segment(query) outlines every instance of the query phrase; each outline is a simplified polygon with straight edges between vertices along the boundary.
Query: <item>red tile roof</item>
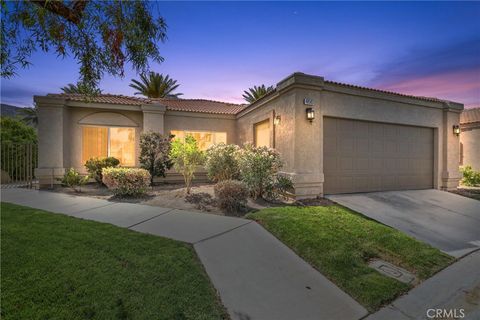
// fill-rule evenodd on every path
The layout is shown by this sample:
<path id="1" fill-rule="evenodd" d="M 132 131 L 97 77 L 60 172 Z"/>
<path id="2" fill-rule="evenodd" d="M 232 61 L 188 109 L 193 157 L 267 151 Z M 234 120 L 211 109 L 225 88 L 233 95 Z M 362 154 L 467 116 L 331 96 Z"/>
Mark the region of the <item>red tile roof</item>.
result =
<path id="1" fill-rule="evenodd" d="M 49 94 L 46 96 L 53 97 L 57 97 L 66 99 L 68 101 L 88 102 L 95 103 L 115 104 L 126 105 L 136 105 L 138 106 L 151 103 L 151 100 L 144 98 L 132 97 L 121 95 L 105 94 L 101 94 L 93 96 L 86 96 L 82 94 L 71 94 L 64 93 L 60 94 Z"/>
<path id="2" fill-rule="evenodd" d="M 198 99 L 152 99 L 157 101 L 162 105 L 166 106 L 167 110 L 208 113 L 219 114 L 236 114 L 245 108 L 248 105 L 242 105 L 210 100 Z"/>
<path id="3" fill-rule="evenodd" d="M 353 88 L 357 89 L 366 90 L 383 93 L 406 97 L 411 98 L 427 101 L 438 102 L 445 102 L 445 100 L 437 99 L 439 98 L 421 96 L 417 96 L 405 94 L 379 89 L 367 87 L 360 86 L 349 84 L 332 81 L 326 80 L 324 82 L 328 84 L 338 85 L 341 86 Z"/>
<path id="4" fill-rule="evenodd" d="M 474 108 L 472 109 L 466 109 L 461 113 L 460 118 L 460 124 L 466 124 L 479 122 L 480 124 L 480 108 Z"/>
<path id="5" fill-rule="evenodd" d="M 160 99 L 155 99 L 132 97 L 120 95 L 104 94 L 88 97 L 81 94 L 49 94 L 47 96 L 63 98 L 70 101 L 89 102 L 111 104 L 130 105 L 139 106 L 147 104 L 154 104 L 158 103 L 165 106 L 168 110 L 206 113 L 217 114 L 235 114 L 244 109 L 247 105 L 242 105 L 217 101 L 200 99 L 168 99 L 164 98 Z"/>

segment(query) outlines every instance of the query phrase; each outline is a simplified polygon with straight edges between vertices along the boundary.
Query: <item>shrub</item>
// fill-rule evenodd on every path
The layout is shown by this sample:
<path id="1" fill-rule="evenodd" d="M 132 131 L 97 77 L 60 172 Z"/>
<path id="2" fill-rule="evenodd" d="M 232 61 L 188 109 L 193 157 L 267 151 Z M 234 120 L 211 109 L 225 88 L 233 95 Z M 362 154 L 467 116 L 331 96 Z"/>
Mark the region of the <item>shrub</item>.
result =
<path id="1" fill-rule="evenodd" d="M 250 193 L 253 198 L 264 197 L 273 188 L 278 171 L 283 165 L 278 152 L 273 149 L 266 147 L 255 147 L 251 144 L 245 144 L 244 147 L 237 152 L 237 156 L 240 173 L 240 178 L 246 185 Z"/>
<path id="2" fill-rule="evenodd" d="M 239 149 L 238 145 L 220 143 L 212 146 L 208 149 L 206 153 L 206 157 L 205 168 L 206 168 L 208 177 L 212 180 L 216 182 L 227 180 L 237 179 L 239 176 L 238 160 L 237 162 L 236 154 Z"/>
<path id="3" fill-rule="evenodd" d="M 136 196 L 144 194 L 147 190 L 150 183 L 150 175 L 148 171 L 144 169 L 134 168 L 121 168 L 107 167 L 102 170 L 103 182 L 116 196 Z"/>
<path id="4" fill-rule="evenodd" d="M 104 168 L 113 167 L 117 167 L 119 164 L 119 160 L 113 157 L 107 157 L 105 158 L 92 158 L 86 161 L 85 166 L 90 176 L 94 178 L 99 184 L 102 184 L 103 179 L 102 178 L 102 171 Z"/>
<path id="5" fill-rule="evenodd" d="M 466 186 L 476 186 L 480 185 L 480 171 L 474 171 L 471 166 L 463 166 L 465 167 L 460 167 L 460 170 L 463 176 L 461 183 L 462 184 Z"/>
<path id="6" fill-rule="evenodd" d="M 237 214 L 243 211 L 246 205 L 249 192 L 245 184 L 240 181 L 232 180 L 225 180 L 217 183 L 214 187 L 215 196 L 217 199 L 217 203 L 218 207 L 227 213 Z"/>
<path id="7" fill-rule="evenodd" d="M 292 180 L 288 177 L 280 174 L 276 174 L 273 181 L 271 188 L 267 188 L 267 196 L 272 199 L 277 199 L 281 197 L 285 197 L 288 192 L 292 192 L 294 187 L 293 184 Z"/>
<path id="8" fill-rule="evenodd" d="M 173 136 L 164 136 L 156 132 L 151 131 L 146 133 L 142 133 L 140 137 L 140 153 L 139 160 L 141 167 L 149 171 L 151 178 L 151 184 L 153 184 L 153 177 L 158 176 L 165 177 L 166 171 L 171 168 L 172 164 L 169 158 L 170 148 L 170 142 Z"/>
<path id="9" fill-rule="evenodd" d="M 186 187 L 186 193 L 189 194 L 191 187 L 191 183 L 194 177 L 194 173 L 196 172 L 197 166 L 204 164 L 204 154 L 198 147 L 196 140 L 191 136 L 187 136 L 184 141 L 179 139 L 175 139 L 172 143 L 170 154 L 170 157 L 176 170 L 183 175 Z"/>
<path id="10" fill-rule="evenodd" d="M 85 185 L 88 181 L 89 180 L 89 176 L 81 176 L 75 169 L 71 168 L 69 170 L 65 172 L 65 173 L 62 179 L 56 179 L 62 182 L 60 183 L 64 186 L 72 188 L 75 192 L 81 192 L 81 186 Z"/>

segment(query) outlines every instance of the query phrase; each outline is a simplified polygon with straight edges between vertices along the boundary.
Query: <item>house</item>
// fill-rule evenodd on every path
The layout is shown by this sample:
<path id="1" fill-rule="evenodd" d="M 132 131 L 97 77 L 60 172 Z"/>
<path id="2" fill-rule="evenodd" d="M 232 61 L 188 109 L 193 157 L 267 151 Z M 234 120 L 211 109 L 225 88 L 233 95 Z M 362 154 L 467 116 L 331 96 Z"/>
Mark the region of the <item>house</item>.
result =
<path id="1" fill-rule="evenodd" d="M 460 165 L 469 165 L 476 171 L 480 171 L 480 108 L 475 108 L 473 109 L 467 109 L 462 112 L 460 116 L 460 127 L 461 131 L 460 136 Z"/>
<path id="2" fill-rule="evenodd" d="M 280 152 L 285 163 L 283 172 L 291 177 L 295 187 L 295 195 L 299 198 L 313 197 L 325 194 L 429 188 L 444 189 L 456 188 L 460 179 L 459 166 L 459 136 L 453 131 L 458 124 L 463 104 L 433 98 L 412 96 L 329 81 L 322 77 L 295 73 L 277 83 L 275 90 L 251 105 L 237 105 L 215 101 L 179 99 L 147 99 L 109 95 L 103 95 L 87 98 L 69 94 L 52 94 L 34 97 L 39 109 L 39 164 L 36 172 L 41 186 L 50 185 L 70 167 L 82 170 L 84 162 L 92 156 L 116 156 L 124 166 L 138 166 L 139 136 L 142 131 L 154 130 L 163 133 L 173 133 L 178 137 L 193 134 L 203 148 L 218 142 L 242 144 L 246 142 L 273 147 Z"/>

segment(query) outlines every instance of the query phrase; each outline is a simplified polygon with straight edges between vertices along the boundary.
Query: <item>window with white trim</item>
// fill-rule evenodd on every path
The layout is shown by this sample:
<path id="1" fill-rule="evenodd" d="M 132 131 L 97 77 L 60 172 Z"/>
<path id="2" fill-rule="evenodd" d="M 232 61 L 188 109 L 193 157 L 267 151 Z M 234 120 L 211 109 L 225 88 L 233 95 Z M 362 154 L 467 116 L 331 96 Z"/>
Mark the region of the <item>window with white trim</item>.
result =
<path id="1" fill-rule="evenodd" d="M 84 126 L 82 132 L 82 159 L 83 163 L 92 158 L 101 158 L 109 156 L 117 158 L 122 166 L 135 166 L 135 128 L 123 127 L 108 127 Z"/>

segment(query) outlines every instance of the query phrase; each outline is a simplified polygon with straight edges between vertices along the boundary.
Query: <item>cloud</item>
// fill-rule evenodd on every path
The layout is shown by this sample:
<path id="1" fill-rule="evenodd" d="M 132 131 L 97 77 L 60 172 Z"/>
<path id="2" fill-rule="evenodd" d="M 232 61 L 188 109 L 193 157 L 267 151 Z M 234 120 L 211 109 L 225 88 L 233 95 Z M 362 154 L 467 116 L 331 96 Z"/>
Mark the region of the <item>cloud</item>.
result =
<path id="1" fill-rule="evenodd" d="M 33 96 L 46 94 L 46 92 L 42 90 L 37 89 L 14 82 L 13 81 L 3 80 L 1 87 L 1 102 L 4 103 L 11 104 L 19 106 L 31 106 L 33 103 Z"/>
<path id="2" fill-rule="evenodd" d="M 418 47 L 411 50 L 406 54 L 379 66 L 375 71 L 377 75 L 371 82 L 376 85 L 388 85 L 405 80 L 413 78 L 428 76 L 436 74 L 446 74 L 461 71 L 476 70 L 480 69 L 480 37 L 476 37 L 471 39 L 438 47 Z"/>
<path id="3" fill-rule="evenodd" d="M 375 71 L 377 76 L 368 84 L 378 88 L 414 95 L 431 96 L 463 103 L 468 107 L 480 105 L 480 38 L 476 38 L 435 48 L 419 48 L 411 50 L 408 54 L 382 65 Z"/>

